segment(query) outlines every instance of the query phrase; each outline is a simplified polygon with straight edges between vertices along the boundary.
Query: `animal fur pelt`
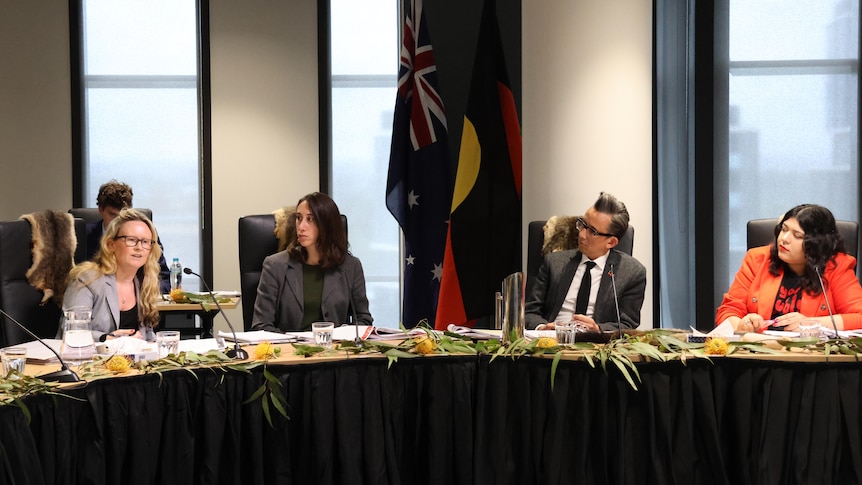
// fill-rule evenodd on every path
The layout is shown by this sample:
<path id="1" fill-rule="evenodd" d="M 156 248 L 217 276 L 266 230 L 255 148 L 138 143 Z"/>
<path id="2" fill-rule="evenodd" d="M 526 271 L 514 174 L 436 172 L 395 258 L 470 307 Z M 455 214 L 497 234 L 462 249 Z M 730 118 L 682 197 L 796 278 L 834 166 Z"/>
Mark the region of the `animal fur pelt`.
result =
<path id="1" fill-rule="evenodd" d="M 44 305 L 50 298 L 61 307 L 69 273 L 74 263 L 74 255 L 77 244 L 73 215 L 64 212 L 47 210 L 23 215 L 19 218 L 29 221 L 31 228 L 31 239 L 32 265 L 26 273 L 29 284 L 44 293 L 40 304 Z"/>
<path id="2" fill-rule="evenodd" d="M 295 237 L 295 221 L 294 217 L 295 211 L 295 206 L 285 206 L 273 212 L 275 220 L 275 227 L 274 234 L 278 241 L 278 251 L 282 251 L 287 248 L 287 246 L 291 238 Z"/>
<path id="3" fill-rule="evenodd" d="M 573 248 L 577 247 L 577 243 L 578 233 L 575 227 L 577 216 L 559 216 L 555 215 L 548 219 L 543 228 L 544 236 L 544 242 L 542 248 L 542 254 L 543 256 L 549 253 Z"/>

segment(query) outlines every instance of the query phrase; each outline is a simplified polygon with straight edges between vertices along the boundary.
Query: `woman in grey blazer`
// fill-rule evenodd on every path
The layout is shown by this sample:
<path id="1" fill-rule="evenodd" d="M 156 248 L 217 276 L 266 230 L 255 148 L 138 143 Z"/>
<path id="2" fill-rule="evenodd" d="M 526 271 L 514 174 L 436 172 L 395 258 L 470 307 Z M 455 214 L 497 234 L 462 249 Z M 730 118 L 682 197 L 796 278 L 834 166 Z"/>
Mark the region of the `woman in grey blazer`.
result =
<path id="1" fill-rule="evenodd" d="M 122 210 L 109 224 L 100 242 L 100 247 L 93 259 L 75 266 L 70 273 L 68 286 L 64 295 L 63 309 L 84 305 L 92 309 L 91 329 L 95 340 L 100 341 L 121 336 L 134 336 L 151 341 L 156 339 L 153 330 L 160 320 L 157 305 L 160 298 L 159 279 L 159 258 L 161 254 L 156 230 L 151 221 L 141 212 L 131 208 Z M 62 324 L 57 338 L 62 337 Z"/>
<path id="2" fill-rule="evenodd" d="M 316 192 L 302 197 L 297 204 L 294 220 L 288 221 L 287 231 L 288 245 L 286 250 L 267 257 L 264 261 L 253 314 L 252 329 L 282 332 L 309 330 L 314 321 L 329 321 L 338 324 L 347 323 L 352 315 L 358 324 L 371 325 L 373 320 L 368 307 L 363 269 L 359 259 L 349 254 L 346 233 L 337 205 L 328 195 Z"/>

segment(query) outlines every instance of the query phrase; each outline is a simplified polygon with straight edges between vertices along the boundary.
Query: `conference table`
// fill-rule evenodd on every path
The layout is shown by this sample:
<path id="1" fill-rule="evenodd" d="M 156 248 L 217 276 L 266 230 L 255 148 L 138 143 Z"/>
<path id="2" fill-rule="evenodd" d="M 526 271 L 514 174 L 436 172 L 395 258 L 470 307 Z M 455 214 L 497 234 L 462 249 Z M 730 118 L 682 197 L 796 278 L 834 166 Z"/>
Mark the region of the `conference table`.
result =
<path id="1" fill-rule="evenodd" d="M 562 355 L 551 386 L 552 358 L 475 355 L 432 355 L 389 362 L 383 355 L 338 353 L 303 358 L 294 354 L 292 346 L 284 343 L 281 355 L 264 366 L 281 383 L 288 404 L 289 420 L 272 410 L 272 425 L 266 420 L 260 400 L 247 401 L 265 381 L 263 364 L 247 371 L 200 368 L 102 378 L 63 391 L 67 396 L 35 395 L 24 399 L 30 418 L 18 406 L 0 406 L 0 483 L 191 484 L 239 483 L 352 484 L 552 484 L 560 483 L 717 484 L 862 483 L 862 367 L 854 357 L 798 354 L 729 356 L 636 364 L 640 377 L 635 390 L 614 367 L 605 372 L 581 358 Z M 28 366 L 28 374 L 52 369 Z"/>

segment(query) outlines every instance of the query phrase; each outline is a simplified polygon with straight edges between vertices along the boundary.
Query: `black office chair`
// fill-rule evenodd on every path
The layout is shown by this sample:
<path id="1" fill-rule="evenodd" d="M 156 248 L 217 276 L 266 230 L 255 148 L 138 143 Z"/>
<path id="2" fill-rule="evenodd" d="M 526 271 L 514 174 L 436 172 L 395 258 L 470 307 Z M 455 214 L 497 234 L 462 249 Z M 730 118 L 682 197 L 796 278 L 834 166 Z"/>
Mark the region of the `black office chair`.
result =
<path id="1" fill-rule="evenodd" d="M 51 300 L 40 306 L 43 294 L 28 283 L 26 274 L 33 261 L 31 247 L 31 227 L 28 221 L 20 219 L 11 221 L 0 222 L 0 308 L 42 338 L 55 338 L 58 329 L 61 315 L 61 308 Z M 33 340 L 32 338 L 12 322 L 3 317 L 0 332 L 0 347 L 12 345 Z M 85 223 L 81 218 L 74 218 L 75 235 L 78 241 L 86 241 Z M 77 244 L 74 254 L 75 264 L 84 261 L 86 257 L 86 244 Z"/>
<path id="2" fill-rule="evenodd" d="M 531 292 L 533 282 L 543 261 L 542 249 L 544 242 L 544 226 L 547 221 L 531 221 L 528 226 L 527 257 L 526 288 L 527 296 Z M 615 249 L 632 256 L 634 229 L 630 224 L 626 232 L 617 245 Z"/>
<path id="3" fill-rule="evenodd" d="M 90 224 L 101 220 L 101 216 L 100 216 L 97 208 L 73 208 L 68 211 L 74 217 L 83 219 L 86 224 Z M 153 219 L 152 210 L 144 208 L 134 208 L 143 213 L 152 221 Z"/>
<path id="4" fill-rule="evenodd" d="M 772 218 L 766 218 L 764 219 L 756 219 L 748 221 L 746 229 L 747 231 L 747 248 L 751 249 L 755 247 L 771 244 L 775 241 L 777 234 L 778 219 Z M 844 242 L 845 251 L 850 255 L 858 258 L 859 248 L 859 225 L 856 221 L 836 220 L 836 227 Z M 862 272 L 860 272 L 860 262 L 857 262 L 857 275 L 862 276 Z"/>
<path id="5" fill-rule="evenodd" d="M 263 262 L 266 257 L 277 252 L 278 248 L 278 240 L 274 233 L 276 224 L 274 214 L 261 214 L 241 217 L 238 222 L 240 283 L 241 299 L 244 329 L 248 331 L 251 327 L 258 286 L 261 275 Z M 348 228 L 346 216 L 342 215 L 342 219 L 346 233 Z"/>

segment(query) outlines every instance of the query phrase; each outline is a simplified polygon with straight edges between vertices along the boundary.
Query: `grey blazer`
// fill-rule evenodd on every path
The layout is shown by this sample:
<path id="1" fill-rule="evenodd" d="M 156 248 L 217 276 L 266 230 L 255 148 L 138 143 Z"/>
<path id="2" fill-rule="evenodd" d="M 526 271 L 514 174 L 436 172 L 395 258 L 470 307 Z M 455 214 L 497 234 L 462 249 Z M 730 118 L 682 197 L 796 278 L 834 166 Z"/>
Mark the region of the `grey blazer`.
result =
<path id="1" fill-rule="evenodd" d="M 640 323 L 640 313 L 644 298 L 646 282 L 646 269 L 640 262 L 625 253 L 612 249 L 608 257 L 597 294 L 593 318 L 602 330 L 609 331 L 618 329 L 614 292 L 610 275 L 612 266 L 614 270 L 619 305 L 620 319 L 623 329 L 637 328 Z M 561 308 L 582 257 L 580 251 L 574 249 L 546 254 L 529 296 L 528 294 L 525 305 L 525 320 L 528 329 L 534 329 L 540 324 L 554 321 Z"/>
<path id="2" fill-rule="evenodd" d="M 252 330 L 263 330 L 281 332 L 306 330 L 301 327 L 304 308 L 302 263 L 290 257 L 286 250 L 267 257 L 264 261 L 255 304 L 252 322 Z M 369 308 L 366 292 L 364 274 L 360 260 L 348 254 L 343 264 L 324 273 L 321 309 L 324 318 L 338 325 L 348 322 L 350 299 L 351 293 L 355 309 L 356 317 L 360 325 L 371 325 L 373 321 Z"/>
<path id="3" fill-rule="evenodd" d="M 64 309 L 76 306 L 86 306 L 92 309 L 91 329 L 94 340 L 99 341 L 104 334 L 117 330 L 120 318 L 120 309 L 119 298 L 115 275 L 100 275 L 88 284 L 84 284 L 96 275 L 94 271 L 89 271 L 79 276 L 77 280 L 70 282 L 64 295 L 63 305 Z M 140 326 L 139 330 L 148 341 L 155 341 L 155 333 L 151 327 Z M 134 281 L 137 301 L 140 301 L 140 291 L 139 282 L 136 277 Z M 63 318 L 61 317 L 60 327 L 56 338 L 62 338 L 63 326 Z"/>

